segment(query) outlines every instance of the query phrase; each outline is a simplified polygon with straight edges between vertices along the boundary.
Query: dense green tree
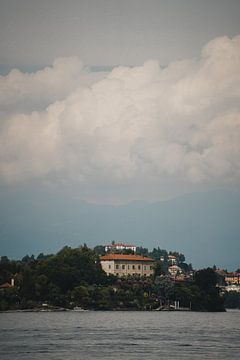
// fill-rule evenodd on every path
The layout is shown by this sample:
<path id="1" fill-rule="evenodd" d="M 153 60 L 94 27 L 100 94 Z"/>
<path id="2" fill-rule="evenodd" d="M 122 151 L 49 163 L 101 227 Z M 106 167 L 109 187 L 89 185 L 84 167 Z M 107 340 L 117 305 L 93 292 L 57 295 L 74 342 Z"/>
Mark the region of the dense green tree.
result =
<path id="1" fill-rule="evenodd" d="M 159 248 L 159 247 L 157 248 L 153 248 L 153 249 L 150 253 L 149 251 L 149 256 L 156 260 L 160 260 L 161 256 L 162 257 L 167 261 L 168 255 L 167 251 Z"/>
<path id="2" fill-rule="evenodd" d="M 192 268 L 192 264 L 188 264 L 183 262 L 184 263 L 180 263 L 179 266 L 182 270 L 184 273 L 188 273 L 192 271 L 193 270 Z"/>
<path id="3" fill-rule="evenodd" d="M 174 251 L 170 251 L 169 254 L 170 255 L 171 255 L 176 257 L 176 259 L 178 265 L 185 262 L 185 258 L 184 254 Z"/>
<path id="4" fill-rule="evenodd" d="M 0 259 L 0 263 L 1 265 L 5 265 L 9 263 L 10 261 L 7 256 L 1 256 Z"/>
<path id="5" fill-rule="evenodd" d="M 144 256 L 148 256 L 149 254 L 148 248 L 141 247 L 137 247 L 136 250 L 136 254 L 139 255 Z"/>
<path id="6" fill-rule="evenodd" d="M 88 286 L 84 286 L 82 285 L 74 288 L 71 294 L 71 298 L 74 303 L 75 306 L 79 306 L 83 308 L 89 308 L 87 307 L 91 306 L 91 292 Z"/>
<path id="7" fill-rule="evenodd" d="M 176 283 L 168 276 L 164 275 L 164 267 L 168 260 L 168 253 L 158 247 L 153 250 L 151 256 L 157 258 L 155 270 L 155 276 L 146 278 L 138 276 L 131 276 L 120 279 L 112 275 L 108 277 L 100 266 L 99 254 L 84 245 L 78 248 L 64 247 L 56 255 L 46 256 L 40 253 L 36 260 L 31 256 L 25 256 L 22 261 L 12 261 L 4 258 L 0 262 L 0 283 L 10 282 L 13 277 L 15 281 L 15 287 L 0 290 L 0 310 L 32 308 L 39 307 L 43 303 L 53 306 L 72 308 L 76 306 L 92 309 L 122 309 L 129 308 L 139 310 L 158 308 L 160 301 L 166 304 L 172 303 L 177 300 L 181 302 L 181 306 L 188 306 L 191 302 L 193 310 L 212 311 L 223 311 L 223 301 L 216 286 L 217 282 L 216 273 L 211 269 L 206 269 L 196 272 L 194 281 Z M 226 297 L 225 302 L 234 301 Z M 183 268 L 185 263 L 180 263 Z"/>
<path id="8" fill-rule="evenodd" d="M 11 287 L 13 288 L 8 288 L 0 291 L 0 311 L 4 311 L 10 309 L 16 309 L 19 307 L 20 303 L 20 299 L 17 288 L 15 287 Z"/>
<path id="9" fill-rule="evenodd" d="M 98 245 L 94 247 L 94 250 L 96 253 L 97 254 L 101 256 L 101 255 L 105 255 L 105 246 L 101 245 Z"/>
<path id="10" fill-rule="evenodd" d="M 53 256 L 53 254 L 47 254 L 45 255 L 44 253 L 40 253 L 37 257 L 36 259 L 39 260 L 44 260 L 49 258 Z"/>
<path id="11" fill-rule="evenodd" d="M 156 261 L 156 263 L 154 265 L 154 278 L 158 277 L 157 276 L 163 275 L 167 272 L 164 271 L 163 265 L 160 261 Z"/>
<path id="12" fill-rule="evenodd" d="M 194 302 L 194 306 L 196 309 L 201 308 L 208 311 L 224 311 L 224 302 L 222 298 L 219 293 L 219 289 L 216 287 L 217 283 L 217 276 L 214 270 L 210 268 L 206 268 L 208 269 L 203 269 L 196 272 L 194 280 L 195 283 L 199 288 L 201 292 L 201 299 L 197 298 Z"/>
<path id="13" fill-rule="evenodd" d="M 217 276 L 214 270 L 210 268 L 206 268 L 208 269 L 203 269 L 196 272 L 194 277 L 195 283 L 200 289 L 205 291 L 216 287 L 217 281 Z"/>
<path id="14" fill-rule="evenodd" d="M 27 255 L 23 257 L 22 260 L 23 263 L 29 263 L 34 261 L 35 259 L 34 255 L 28 256 L 30 255 Z"/>
<path id="15" fill-rule="evenodd" d="M 224 303 L 226 308 L 239 309 L 240 309 L 240 293 L 235 291 L 229 291 L 231 292 L 226 292 L 224 295 Z"/>
<path id="16" fill-rule="evenodd" d="M 155 283 L 157 290 L 158 297 L 159 297 L 166 300 L 166 299 L 173 298 L 174 288 L 174 284 L 171 279 L 168 275 L 164 276 L 160 276 L 156 277 L 155 282 Z"/>

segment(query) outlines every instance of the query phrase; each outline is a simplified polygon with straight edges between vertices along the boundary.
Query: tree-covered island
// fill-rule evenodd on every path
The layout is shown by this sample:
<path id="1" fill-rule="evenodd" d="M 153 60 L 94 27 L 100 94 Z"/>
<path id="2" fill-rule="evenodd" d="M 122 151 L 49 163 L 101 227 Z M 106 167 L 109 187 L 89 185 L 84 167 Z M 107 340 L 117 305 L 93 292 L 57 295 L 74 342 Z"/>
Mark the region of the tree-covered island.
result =
<path id="1" fill-rule="evenodd" d="M 37 310 L 44 309 L 74 309 L 78 308 L 96 310 L 153 310 L 190 309 L 196 311 L 225 311 L 224 299 L 219 290 L 217 273 L 213 269 L 209 268 L 193 272 L 191 265 L 185 263 L 185 258 L 183 254 L 176 253 L 168 253 L 164 250 L 155 249 L 151 252 L 144 248 L 136 248 L 139 254 L 151 257 L 155 260 L 153 275 L 144 277 L 139 275 L 120 277 L 113 275 L 108 275 L 103 271 L 100 261 L 100 255 L 104 255 L 104 247 L 98 246 L 93 250 L 84 245 L 78 248 L 65 247 L 55 255 L 48 255 L 40 254 L 37 258 L 27 255 L 20 261 L 10 260 L 5 256 L 1 256 L 0 267 L 0 311 L 32 309 Z M 168 269 L 175 258 L 183 276 L 170 276 Z"/>

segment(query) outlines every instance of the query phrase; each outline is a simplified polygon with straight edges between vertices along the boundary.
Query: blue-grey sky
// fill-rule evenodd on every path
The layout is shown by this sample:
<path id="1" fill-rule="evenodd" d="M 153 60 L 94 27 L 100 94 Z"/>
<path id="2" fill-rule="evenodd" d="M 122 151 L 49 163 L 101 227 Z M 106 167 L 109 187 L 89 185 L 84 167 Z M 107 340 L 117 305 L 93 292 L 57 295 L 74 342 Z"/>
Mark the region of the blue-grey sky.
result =
<path id="1" fill-rule="evenodd" d="M 3 203 L 1 209 L 16 208 L 19 217 L 1 214 L 0 237 L 6 244 L 11 243 L 7 229 L 12 229 L 14 238 L 18 239 L 18 225 L 24 230 L 19 238 L 19 247 L 24 238 L 31 238 L 38 229 L 33 226 L 29 234 L 26 218 L 21 217 L 21 204 L 24 198 L 29 199 L 32 193 L 36 194 L 35 205 L 43 194 L 62 194 L 64 199 L 72 198 L 93 203 L 115 205 L 137 200 L 156 201 L 169 199 L 191 192 L 229 190 L 239 193 L 240 186 L 240 0 L 123 0 L 119 1 L 113 0 L 0 0 L 0 199 Z M 234 224 L 231 247 L 237 251 L 238 228 Z M 41 208 L 42 214 L 58 206 L 53 197 L 48 209 Z M 230 217 L 236 219 L 235 205 L 229 208 Z M 81 234 L 80 243 L 92 237 L 86 232 Z M 180 226 L 176 218 L 174 223 L 169 217 L 169 227 Z"/>
<path id="2" fill-rule="evenodd" d="M 98 65 L 139 65 L 149 59 L 157 59 L 161 64 L 166 65 L 171 61 L 198 56 L 201 48 L 208 42 L 217 37 L 226 35 L 231 37 L 239 33 L 240 2 L 236 0 L 129 0 L 40 0 L 1 0 L 0 23 L 1 40 L 0 45 L 0 63 L 13 66 L 27 66 L 51 64 L 56 57 L 78 55 L 85 64 Z"/>

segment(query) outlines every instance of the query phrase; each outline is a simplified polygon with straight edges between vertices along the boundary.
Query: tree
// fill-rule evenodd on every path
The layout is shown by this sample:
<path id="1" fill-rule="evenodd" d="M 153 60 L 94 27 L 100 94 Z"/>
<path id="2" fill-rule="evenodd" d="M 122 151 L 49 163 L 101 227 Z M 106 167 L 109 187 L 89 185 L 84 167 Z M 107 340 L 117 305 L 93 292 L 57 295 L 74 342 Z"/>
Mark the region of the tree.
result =
<path id="1" fill-rule="evenodd" d="M 218 288 L 216 287 L 217 283 L 217 276 L 214 270 L 210 268 L 200 270 L 195 273 L 194 281 L 196 286 L 200 289 L 201 293 L 201 299 L 198 298 L 194 305 L 196 308 L 201 307 L 205 310 L 210 311 L 225 311 L 223 298 L 220 296 Z"/>
<path id="2" fill-rule="evenodd" d="M 141 247 L 137 247 L 136 250 L 136 254 L 139 255 L 144 256 L 148 256 L 149 252 L 148 253 L 148 248 Z"/>
<path id="3" fill-rule="evenodd" d="M 224 303 L 226 308 L 230 308 L 235 309 L 233 308 L 238 309 L 236 308 L 240 309 L 240 293 L 239 293 L 235 291 L 229 291 L 231 292 L 226 292 L 224 295 Z"/>
<path id="4" fill-rule="evenodd" d="M 156 278 L 158 276 L 165 274 L 162 263 L 160 261 L 156 261 L 154 267 L 154 278 Z"/>
<path id="5" fill-rule="evenodd" d="M 215 288 L 217 283 L 217 278 L 216 274 L 214 270 L 210 268 L 206 268 L 208 269 L 203 269 L 196 272 L 194 276 L 195 284 L 202 290 L 206 291 L 210 289 Z"/>
<path id="6" fill-rule="evenodd" d="M 84 308 L 88 308 L 91 304 L 91 298 L 88 286 L 84 286 L 82 285 L 77 287 L 76 287 L 73 289 L 71 297 L 75 304 L 75 305 L 80 306 Z"/>
<path id="7" fill-rule="evenodd" d="M 101 245 L 98 245 L 94 247 L 94 251 L 99 255 L 104 255 L 105 253 L 105 246 Z"/>
<path id="8" fill-rule="evenodd" d="M 171 251 L 170 250 L 169 255 L 175 256 L 176 258 L 177 263 L 180 264 L 185 262 L 185 258 L 184 254 L 174 251 L 175 252 Z"/>
<path id="9" fill-rule="evenodd" d="M 169 276 L 165 275 L 167 276 L 160 276 L 156 277 L 155 282 L 156 287 L 157 289 L 158 297 L 164 299 L 162 300 L 166 300 L 169 299 L 172 295 L 174 291 L 174 284 L 171 280 Z"/>
<path id="10" fill-rule="evenodd" d="M 133 255 L 134 253 L 135 252 L 131 249 L 124 249 L 120 252 L 123 254 L 128 255 Z"/>
<path id="11" fill-rule="evenodd" d="M 3 265 L 9 264 L 10 261 L 7 256 L 1 256 L 0 259 L 0 264 Z"/>
<path id="12" fill-rule="evenodd" d="M 52 256 L 54 255 L 50 254 L 44 255 L 44 253 L 40 253 L 37 257 L 37 260 L 43 260 L 47 259 Z"/>
<path id="13" fill-rule="evenodd" d="M 34 255 L 28 256 L 30 255 L 27 255 L 22 258 L 22 262 L 27 263 L 29 263 L 35 260 Z"/>

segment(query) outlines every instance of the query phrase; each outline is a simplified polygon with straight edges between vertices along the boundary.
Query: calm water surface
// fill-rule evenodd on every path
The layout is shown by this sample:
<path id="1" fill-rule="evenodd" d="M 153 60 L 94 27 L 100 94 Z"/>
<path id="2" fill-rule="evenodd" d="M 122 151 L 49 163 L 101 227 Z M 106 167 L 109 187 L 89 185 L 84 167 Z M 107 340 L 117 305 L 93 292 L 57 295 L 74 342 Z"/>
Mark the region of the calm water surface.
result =
<path id="1" fill-rule="evenodd" d="M 119 360 L 145 359 L 149 360 L 162 359 L 206 359 L 211 360 L 218 359 L 240 359 L 240 311 L 230 311 L 226 313 L 163 312 L 92 312 L 61 312 L 55 313 L 51 312 L 31 313 L 0 313 L 0 360 L 14 359 L 18 360 L 39 359 L 51 360 L 56 359 L 79 360 L 90 360 L 94 359 Z"/>

